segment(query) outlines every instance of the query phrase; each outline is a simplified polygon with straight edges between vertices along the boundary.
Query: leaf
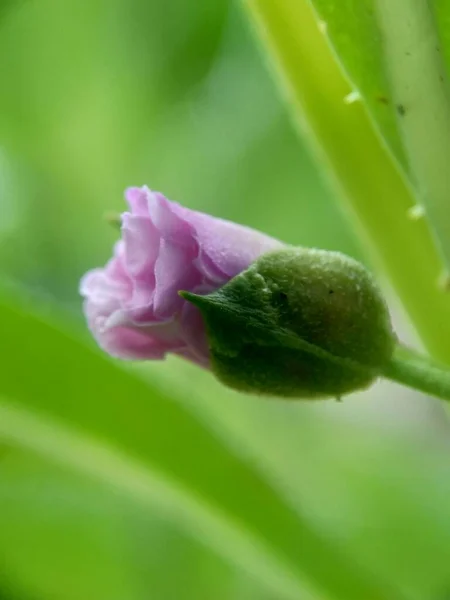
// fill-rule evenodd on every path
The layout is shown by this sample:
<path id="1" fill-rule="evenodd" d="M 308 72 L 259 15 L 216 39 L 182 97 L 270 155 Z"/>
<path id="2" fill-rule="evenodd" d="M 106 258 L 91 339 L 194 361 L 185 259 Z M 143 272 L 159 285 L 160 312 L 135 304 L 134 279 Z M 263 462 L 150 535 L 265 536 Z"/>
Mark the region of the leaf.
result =
<path id="1" fill-rule="evenodd" d="M 406 214 L 416 201 L 412 191 L 392 159 L 361 102 L 348 105 L 343 100 L 353 90 L 333 54 L 308 0 L 243 0 L 245 5 L 268 54 L 295 121 L 309 140 L 312 147 L 338 193 L 344 207 L 355 220 L 355 229 L 359 232 L 362 244 L 371 255 L 375 263 L 387 276 L 427 348 L 434 357 L 447 363 L 450 355 L 450 338 L 442 333 L 442 323 L 450 323 L 449 303 L 435 284 L 443 266 L 434 241 L 425 221 L 413 222 Z M 334 13 L 340 13 L 342 2 L 335 2 Z"/>
<path id="2" fill-rule="evenodd" d="M 442 52 L 448 72 L 450 69 L 450 6 L 447 0 L 431 0 L 430 3 L 435 19 L 437 29 L 438 29 Z"/>
<path id="3" fill-rule="evenodd" d="M 0 582 L 8 581 L 10 588 L 33 590 L 33 597 L 72 600 L 91 598 L 98 600 L 148 600 L 149 595 L 156 600 L 178 598 L 180 588 L 188 599 L 203 600 L 218 597 L 224 600 L 250 600 L 254 598 L 269 600 L 261 588 L 240 569 L 234 569 L 190 536 L 185 535 L 176 526 L 149 513 L 148 509 L 111 492 L 108 487 L 26 453 L 15 450 L 0 469 L 0 527 L 2 543 L 0 547 Z"/>
<path id="4" fill-rule="evenodd" d="M 397 122 L 395 102 L 392 98 L 388 76 L 386 72 L 381 47 L 382 42 L 374 8 L 374 0 L 311 0 L 320 19 L 320 26 L 332 44 L 334 49 L 357 93 L 356 99 L 361 98 L 368 109 L 382 136 L 395 157 L 405 171 L 408 172 L 408 166 Z"/>
<path id="5" fill-rule="evenodd" d="M 14 9 L 18 8 L 28 0 L 0 0 L 0 26 L 4 18 L 8 16 L 9 11 L 11 11 L 14 7 Z"/>
<path id="6" fill-rule="evenodd" d="M 387 598 L 385 586 L 374 581 L 346 559 L 339 549 L 319 535 L 297 511 L 292 510 L 242 458 L 231 453 L 189 412 L 152 386 L 122 370 L 63 331 L 3 300 L 0 304 L 0 326 L 5 355 L 0 391 L 4 398 L 0 404 L 0 440 L 28 449 L 50 460 L 58 462 L 106 483 L 138 502 L 146 505 L 200 539 L 228 560 L 251 573 L 266 587 L 284 598 L 306 598 L 305 584 L 323 592 L 327 598 L 379 600 Z"/>
<path id="7" fill-rule="evenodd" d="M 245 444 L 247 451 L 276 487 L 296 504 L 333 539 L 342 540 L 346 551 L 382 579 L 394 581 L 409 599 L 439 598 L 439 591 L 447 586 L 450 555 L 450 507 L 447 500 L 450 490 L 450 459 L 448 451 L 448 429 L 441 405 L 386 384 L 360 395 L 350 397 L 342 403 L 264 402 L 257 398 L 246 400 L 226 388 L 212 387 L 206 373 L 197 374 L 196 399 L 189 398 L 188 386 L 195 376 L 195 366 L 173 360 L 164 365 L 151 365 L 149 372 L 155 377 L 164 372 L 169 386 L 171 371 L 177 367 L 176 385 L 185 402 L 205 420 L 210 415 L 225 443 Z"/>
<path id="8" fill-rule="evenodd" d="M 450 214 L 447 207 L 448 189 L 450 182 L 447 165 L 450 159 L 450 100 L 449 83 L 442 57 L 441 42 L 430 2 L 425 0 L 312 0 L 338 58 L 379 129 L 386 143 L 407 174 L 416 194 L 417 202 L 424 207 L 445 263 L 450 266 Z M 438 16 L 445 12 L 438 1 Z"/>
<path id="9" fill-rule="evenodd" d="M 130 525 L 130 520 L 126 519 L 125 503 L 118 494 L 112 496 L 110 490 L 84 477 L 76 477 L 71 471 L 56 468 L 53 464 L 39 460 L 33 455 L 15 450 L 2 463 L 0 469 L 0 529 L 2 533 L 0 548 L 0 581 L 6 580 L 13 589 L 33 592 L 35 598 L 63 598 L 69 600 L 92 597 L 101 600 L 136 600 L 134 580 L 126 552 Z"/>

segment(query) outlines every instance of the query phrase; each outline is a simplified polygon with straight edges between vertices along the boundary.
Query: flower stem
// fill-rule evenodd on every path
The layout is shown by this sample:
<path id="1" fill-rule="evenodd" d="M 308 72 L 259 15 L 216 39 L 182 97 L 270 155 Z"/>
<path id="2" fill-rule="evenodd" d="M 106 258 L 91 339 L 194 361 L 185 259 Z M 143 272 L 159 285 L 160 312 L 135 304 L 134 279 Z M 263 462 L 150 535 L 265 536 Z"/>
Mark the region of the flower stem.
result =
<path id="1" fill-rule="evenodd" d="M 450 369 L 442 366 L 431 359 L 415 353 L 407 348 L 399 344 L 392 358 L 383 371 L 383 376 L 388 379 L 422 392 L 445 400 L 450 401 Z"/>
<path id="2" fill-rule="evenodd" d="M 345 104 L 344 99 L 352 90 L 334 56 L 318 23 L 309 0 L 242 0 L 255 26 L 256 31 L 269 52 L 270 59 L 296 122 L 327 171 L 338 192 L 343 205 L 354 218 L 354 222 L 364 245 L 373 259 L 373 264 L 386 274 L 428 351 L 438 360 L 450 364 L 450 303 L 447 294 L 436 284 L 443 265 L 425 219 L 413 221 L 407 217 L 408 210 L 414 205 L 415 199 L 377 134 L 362 103 Z"/>

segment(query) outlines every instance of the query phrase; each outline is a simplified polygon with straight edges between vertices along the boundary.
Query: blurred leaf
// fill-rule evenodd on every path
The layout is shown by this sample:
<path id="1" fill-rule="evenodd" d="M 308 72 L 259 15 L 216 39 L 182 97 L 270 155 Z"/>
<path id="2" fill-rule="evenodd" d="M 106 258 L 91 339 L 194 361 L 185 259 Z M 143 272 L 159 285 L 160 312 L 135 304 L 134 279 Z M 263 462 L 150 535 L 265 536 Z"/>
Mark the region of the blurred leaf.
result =
<path id="1" fill-rule="evenodd" d="M 31 591 L 36 598 L 58 600 L 78 600 L 88 598 L 104 600 L 179 600 L 181 589 L 187 598 L 206 600 L 216 597 L 226 600 L 268 599 L 258 585 L 239 570 L 234 569 L 190 536 L 185 535 L 175 526 L 151 515 L 147 509 L 112 492 L 106 486 L 16 450 L 0 468 L 0 529 L 2 537 L 0 548 L 0 582 L 9 589 Z"/>
<path id="2" fill-rule="evenodd" d="M 174 391 L 199 417 L 212 424 L 226 444 L 242 448 L 268 480 L 329 537 L 339 541 L 347 553 L 383 580 L 395 582 L 409 599 L 420 600 L 432 598 L 449 582 L 448 566 L 450 559 L 450 459 L 447 423 L 440 404 L 387 383 L 379 384 L 370 391 L 350 396 L 342 403 L 328 402 L 315 403 L 268 401 L 240 395 L 211 381 L 209 374 L 197 370 L 194 366 L 174 358 L 163 364 L 141 365 L 142 372 L 152 379 L 166 378 L 166 389 Z M 196 398 L 189 395 L 189 383 L 195 379 Z"/>
<path id="3" fill-rule="evenodd" d="M 387 145 L 408 174 L 419 204 L 425 208 L 426 216 L 447 267 L 450 263 L 450 215 L 448 209 L 448 189 L 450 181 L 447 166 L 450 159 L 450 86 L 442 58 L 441 43 L 431 5 L 442 3 L 419 0 L 311 0 L 322 20 L 322 26 L 357 93 L 368 108 Z M 446 9 L 435 12 L 447 22 L 448 4 Z"/>
<path id="4" fill-rule="evenodd" d="M 406 172 L 408 168 L 397 124 L 395 103 L 390 92 L 390 86 L 383 58 L 382 45 L 382 38 L 376 18 L 374 0 L 311 0 L 321 20 L 321 26 L 325 34 L 330 40 L 343 66 L 360 97 L 366 105 L 388 146 Z"/>
<path id="5" fill-rule="evenodd" d="M 71 473 L 47 466 L 23 452 L 15 450 L 0 466 L 0 528 L 2 532 L 0 548 L 0 566 L 7 575 L 10 588 L 30 592 L 43 599 L 74 600 L 91 597 L 101 600 L 120 600 L 124 598 L 135 598 L 132 582 L 132 565 L 126 559 L 127 525 L 119 496 L 110 494 L 90 481 L 84 482 Z"/>
<path id="6" fill-rule="evenodd" d="M 287 506 L 250 466 L 234 455 L 183 407 L 143 381 L 120 369 L 64 332 L 4 300 L 0 306 L 0 326 L 3 346 L 9 350 L 4 358 L 0 390 L 5 399 L 1 404 L 0 432 L 3 439 L 88 474 L 113 486 L 133 498 L 148 505 L 204 541 L 225 557 L 252 573 L 263 585 L 276 591 L 280 597 L 295 598 L 304 595 L 305 581 L 337 600 L 385 600 L 387 590 L 358 571 L 357 565 L 349 563 L 337 548 L 317 534 L 304 518 Z"/>
<path id="7" fill-rule="evenodd" d="M 7 584 L 6 578 L 2 577 L 2 575 L 0 572 L 0 600 L 38 600 L 35 596 L 32 597 L 20 590 L 20 592 L 8 583 Z M 42 598 L 38 599 L 42 600 Z"/>
<path id="8" fill-rule="evenodd" d="M 14 8 L 16 8 L 21 4 L 22 4 L 28 0 L 0 0 L 0 26 L 2 21 L 2 20 L 7 16 L 9 11 Z"/>
<path id="9" fill-rule="evenodd" d="M 334 184 L 344 204 L 355 218 L 355 226 L 361 235 L 362 242 L 385 272 L 428 350 L 445 364 L 450 358 L 450 337 L 442 334 L 442 323 L 450 323 L 450 305 L 436 284 L 436 280 L 442 269 L 442 262 L 426 221 L 414 222 L 407 217 L 407 211 L 415 202 L 411 189 L 388 153 L 385 145 L 377 134 L 361 102 L 349 106 L 343 100 L 352 90 L 321 32 L 314 12 L 308 0 L 243 0 L 270 57 L 297 124 L 309 135 L 311 145 Z M 340 4 L 336 4 L 336 11 L 340 11 Z M 392 228 L 396 235 L 387 233 Z"/>
<path id="10" fill-rule="evenodd" d="M 437 27 L 439 32 L 443 55 L 446 62 L 447 70 L 450 73 L 450 6 L 447 0 L 431 0 L 430 5 L 434 13 Z"/>

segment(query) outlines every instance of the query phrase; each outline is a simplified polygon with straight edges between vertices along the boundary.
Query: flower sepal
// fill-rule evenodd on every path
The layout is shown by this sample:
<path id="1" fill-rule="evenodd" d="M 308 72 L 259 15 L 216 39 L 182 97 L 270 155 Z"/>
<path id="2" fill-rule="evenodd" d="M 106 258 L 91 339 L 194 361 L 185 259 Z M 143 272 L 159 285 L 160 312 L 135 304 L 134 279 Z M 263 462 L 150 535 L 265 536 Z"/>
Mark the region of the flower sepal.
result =
<path id="1" fill-rule="evenodd" d="M 374 280 L 360 263 L 339 253 L 303 248 L 288 248 L 262 255 L 247 269 L 216 291 L 204 296 L 180 291 L 181 296 L 199 309 L 205 321 L 212 369 L 218 378 L 228 386 L 245 392 L 294 398 L 319 398 L 336 397 L 368 387 L 376 380 L 391 357 L 396 342 L 386 304 Z"/>

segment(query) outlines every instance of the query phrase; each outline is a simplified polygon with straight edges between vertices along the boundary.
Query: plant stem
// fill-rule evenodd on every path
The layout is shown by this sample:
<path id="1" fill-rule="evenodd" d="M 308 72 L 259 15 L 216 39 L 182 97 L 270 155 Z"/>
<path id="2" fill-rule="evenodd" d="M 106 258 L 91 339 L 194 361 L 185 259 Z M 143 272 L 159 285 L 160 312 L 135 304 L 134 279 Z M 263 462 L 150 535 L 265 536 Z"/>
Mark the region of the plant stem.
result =
<path id="1" fill-rule="evenodd" d="M 362 103 L 344 104 L 344 98 L 352 90 L 317 24 L 315 16 L 308 0 L 242 0 L 265 44 L 295 119 L 336 185 L 344 205 L 354 217 L 363 244 L 369 250 L 377 265 L 386 273 L 422 340 L 434 358 L 450 364 L 450 302 L 448 297 L 437 285 L 437 279 L 442 269 L 442 263 L 431 235 L 424 220 L 415 222 L 407 218 L 407 211 L 415 202 L 411 192 L 375 131 Z"/>
<path id="2" fill-rule="evenodd" d="M 383 376 L 388 379 L 422 392 L 445 400 L 450 401 L 450 369 L 442 366 L 425 357 L 409 351 L 409 350 L 399 344 L 390 362 L 383 370 Z"/>
<path id="3" fill-rule="evenodd" d="M 450 185 L 450 171 L 448 167 L 450 158 L 450 102 L 447 78 L 441 52 L 440 43 L 429 0 L 375 0 L 384 49 L 386 67 L 390 81 L 394 100 L 397 110 L 399 125 L 410 166 L 412 182 L 417 185 L 419 200 L 423 205 L 448 269 L 450 269 L 450 213 L 448 209 L 448 196 Z"/>

